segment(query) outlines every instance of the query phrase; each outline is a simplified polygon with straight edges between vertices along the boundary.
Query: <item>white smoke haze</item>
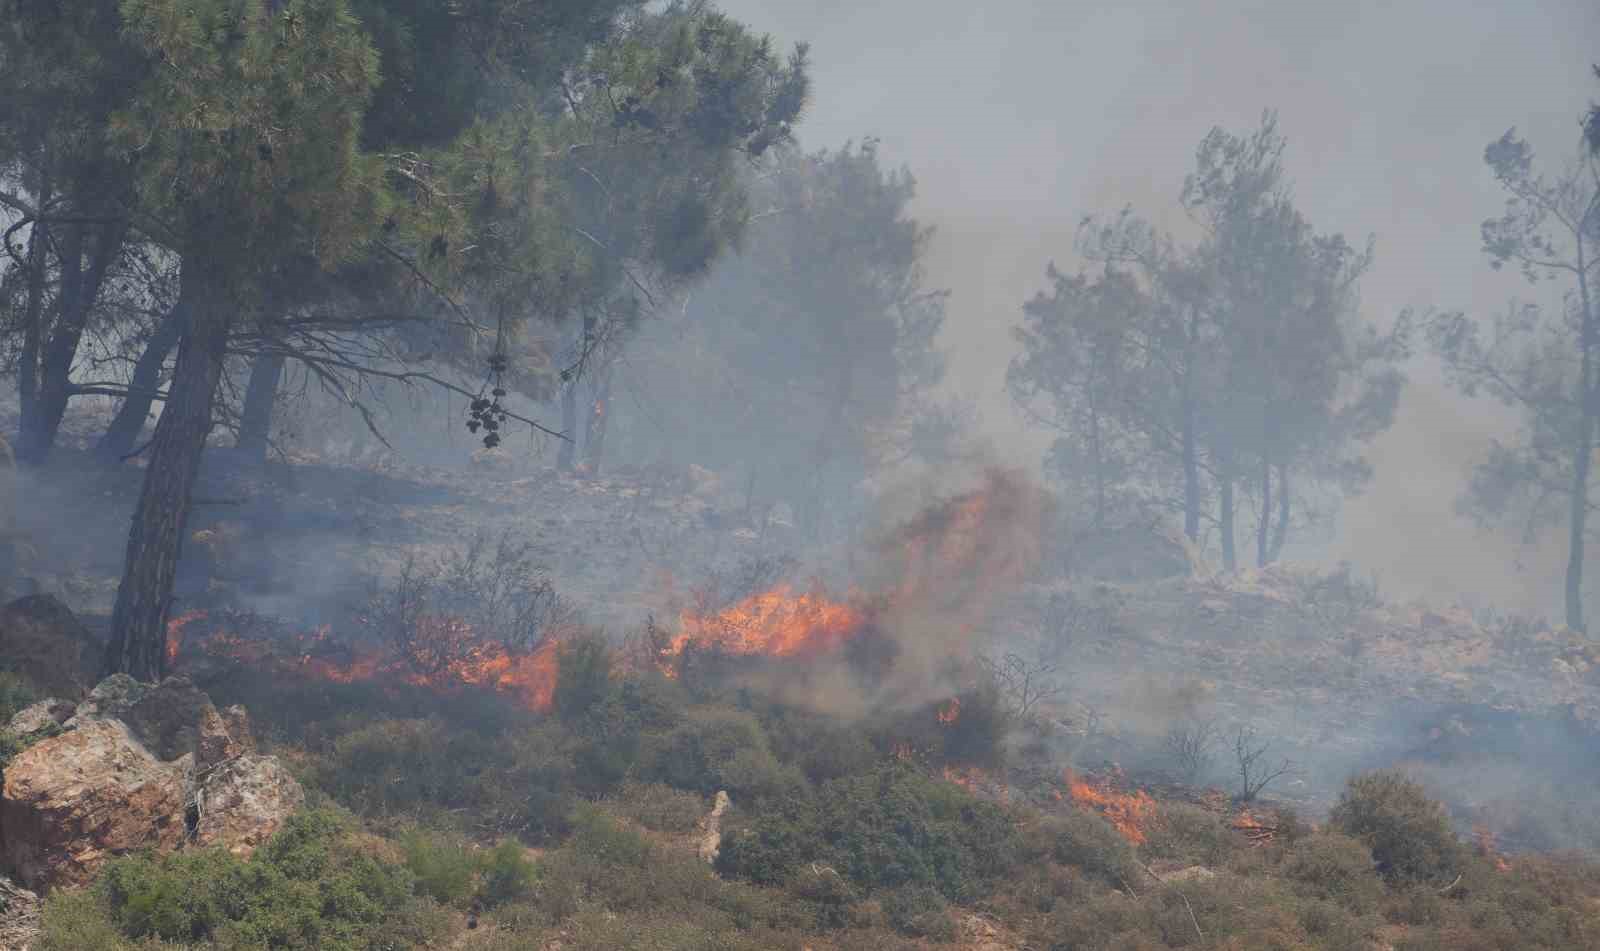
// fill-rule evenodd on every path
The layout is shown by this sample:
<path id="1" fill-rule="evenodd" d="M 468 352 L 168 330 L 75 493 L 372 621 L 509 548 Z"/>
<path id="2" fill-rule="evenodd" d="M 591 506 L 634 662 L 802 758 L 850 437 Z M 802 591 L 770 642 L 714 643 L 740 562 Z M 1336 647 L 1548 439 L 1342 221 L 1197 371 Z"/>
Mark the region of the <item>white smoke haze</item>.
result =
<path id="1" fill-rule="evenodd" d="M 1383 324 L 1406 308 L 1460 309 L 1487 317 L 1514 295 L 1549 302 L 1552 293 L 1488 268 L 1478 226 L 1502 208 L 1503 196 L 1482 160 L 1483 147 L 1514 125 L 1549 164 L 1569 159 L 1587 101 L 1600 9 L 1583 0 L 1528 4 L 1243 2 L 1067 3 L 1015 0 L 979 5 L 902 0 L 870 4 L 729 0 L 725 9 L 786 41 L 813 41 L 817 88 L 801 134 L 812 149 L 876 135 L 887 163 L 906 163 L 918 180 L 917 215 L 937 228 L 928 264 L 929 284 L 953 290 L 943 341 L 951 354 L 947 388 L 979 398 L 986 433 L 1009 464 L 1037 465 L 1048 438 L 1019 420 L 1002 388 L 1022 302 L 1042 287 L 1049 260 L 1074 271 L 1073 238 L 1081 215 L 1113 213 L 1125 205 L 1181 235 L 1187 224 L 1176 198 L 1196 145 L 1210 127 L 1252 129 L 1264 109 L 1276 109 L 1289 144 L 1284 160 L 1299 205 L 1318 227 L 1360 242 L 1375 233 L 1377 261 L 1362 283 L 1362 316 Z M 1467 595 L 1514 609 L 1552 612 L 1563 557 L 1558 538 L 1532 552 L 1503 537 L 1488 537 L 1453 512 L 1467 469 L 1504 425 L 1505 415 L 1444 392 L 1435 372 L 1418 365 L 1394 426 L 1369 451 L 1377 473 L 1367 494 L 1345 503 L 1335 537 L 1286 556 L 1330 564 L 1345 559 L 1380 578 L 1386 595 L 1450 602 Z"/>

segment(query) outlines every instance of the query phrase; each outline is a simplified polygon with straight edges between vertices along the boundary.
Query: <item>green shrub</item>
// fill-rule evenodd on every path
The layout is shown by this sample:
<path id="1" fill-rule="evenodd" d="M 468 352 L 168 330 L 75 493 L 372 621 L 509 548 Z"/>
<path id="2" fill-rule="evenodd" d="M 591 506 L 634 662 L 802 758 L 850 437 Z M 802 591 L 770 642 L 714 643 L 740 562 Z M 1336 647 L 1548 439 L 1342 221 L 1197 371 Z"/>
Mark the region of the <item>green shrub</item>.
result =
<path id="1" fill-rule="evenodd" d="M 1235 838 L 1222 820 L 1213 813 L 1198 807 L 1182 803 L 1169 803 L 1160 807 L 1154 822 L 1149 824 L 1144 853 L 1152 857 L 1212 866 L 1221 865 L 1235 848 Z"/>
<path id="2" fill-rule="evenodd" d="M 816 926 L 826 929 L 838 929 L 849 925 L 851 918 L 851 909 L 860 896 L 846 878 L 831 867 L 816 862 L 796 871 L 788 886 L 790 893 L 813 908 Z"/>
<path id="3" fill-rule="evenodd" d="M 1053 843 L 1053 857 L 1057 862 L 1078 868 L 1107 884 L 1126 887 L 1125 882 L 1137 880 L 1137 867 L 1132 847 L 1116 829 L 1098 815 L 1089 811 L 1075 808 L 1043 823 L 1038 834 L 1045 836 Z"/>
<path id="4" fill-rule="evenodd" d="M 955 937 L 955 927 L 949 916 L 944 899 L 937 890 L 926 886 L 908 885 L 890 891 L 883 896 L 882 904 L 887 921 L 896 931 L 908 936 L 947 940 Z"/>
<path id="5" fill-rule="evenodd" d="M 31 683 L 19 674 L 9 671 L 0 671 L 0 726 L 9 723 L 16 713 L 40 699 L 42 695 Z"/>
<path id="6" fill-rule="evenodd" d="M 459 838 L 421 830 L 411 830 L 401 837 L 401 846 L 406 866 L 414 878 L 416 891 L 446 905 L 464 906 L 474 891 L 479 861 L 473 851 Z"/>
<path id="7" fill-rule="evenodd" d="M 1383 770 L 1352 778 L 1329 816 L 1330 827 L 1364 842 L 1371 850 L 1380 874 L 1393 882 L 1436 881 L 1455 874 L 1465 853 L 1454 833 L 1442 804 L 1428 796 L 1421 786 L 1396 770 Z"/>
<path id="8" fill-rule="evenodd" d="M 353 729 L 312 760 L 307 778 L 312 786 L 361 816 L 376 818 L 406 817 L 444 826 L 468 816 L 491 821 L 493 831 L 519 834 L 532 841 L 547 841 L 564 835 L 575 791 L 572 738 L 556 724 L 546 723 L 495 736 L 451 727 L 439 720 L 392 720 Z"/>
<path id="9" fill-rule="evenodd" d="M 482 879 L 478 894 L 484 907 L 494 907 L 522 897 L 530 893 L 538 879 L 538 870 L 520 843 L 513 839 L 505 839 L 484 854 L 481 861 Z"/>
<path id="10" fill-rule="evenodd" d="M 769 800 L 758 814 L 737 811 L 724 819 L 722 841 L 715 865 L 718 872 L 726 877 L 742 879 L 760 885 L 782 885 L 802 866 L 822 858 L 828 846 L 821 833 L 815 804 L 808 796 L 797 795 L 775 800 Z"/>
<path id="11" fill-rule="evenodd" d="M 440 920 L 414 904 L 410 874 L 402 867 L 387 865 L 350 845 L 342 819 L 323 810 L 298 813 L 247 862 L 221 849 L 193 850 L 162 856 L 143 854 L 120 858 L 108 864 L 93 892 L 93 899 L 65 905 L 49 919 L 46 946 L 66 947 L 101 928 L 86 919 L 96 915 L 121 936 L 138 939 L 152 938 L 183 943 L 211 942 L 223 948 L 327 949 L 331 951 L 366 951 L 374 945 L 408 949 L 438 933 Z"/>
<path id="12" fill-rule="evenodd" d="M 553 700 L 554 711 L 564 720 L 575 721 L 587 715 L 610 695 L 612 688 L 613 663 L 611 649 L 600 637 L 585 634 L 562 643 L 559 649 L 559 666 Z"/>
<path id="13" fill-rule="evenodd" d="M 1375 864 L 1370 850 L 1361 841 L 1336 832 L 1323 832 L 1306 837 L 1293 846 L 1283 866 L 1283 874 L 1292 881 L 1297 892 L 1307 896 L 1334 901 L 1353 910 L 1368 911 L 1377 905 L 1382 893 L 1382 885 L 1375 872 Z"/>
<path id="14" fill-rule="evenodd" d="M 846 776 L 870 771 L 882 757 L 859 726 L 820 714 L 775 706 L 762 713 L 761 722 L 770 739 L 771 749 L 780 762 L 798 767 L 812 783 L 821 783 Z"/>
<path id="15" fill-rule="evenodd" d="M 724 708 L 705 708 L 691 711 L 677 727 L 657 740 L 648 762 L 646 778 L 658 779 L 678 788 L 710 794 L 723 789 L 740 801 L 772 796 L 803 784 L 804 780 L 794 768 L 781 766 L 773 755 L 759 722 L 748 712 Z"/>
<path id="16" fill-rule="evenodd" d="M 40 923 L 42 934 L 35 951 L 132 951 L 134 943 L 126 938 L 111 919 L 103 893 L 96 889 L 73 890 L 57 889 L 50 893 L 43 905 Z M 158 944 L 140 943 L 145 951 L 162 946 Z"/>
<path id="17" fill-rule="evenodd" d="M 683 791 L 661 783 L 627 782 L 619 789 L 613 801 L 613 808 L 621 815 L 653 831 L 673 833 L 686 833 L 694 830 L 709 809 L 703 796 L 691 792 Z"/>

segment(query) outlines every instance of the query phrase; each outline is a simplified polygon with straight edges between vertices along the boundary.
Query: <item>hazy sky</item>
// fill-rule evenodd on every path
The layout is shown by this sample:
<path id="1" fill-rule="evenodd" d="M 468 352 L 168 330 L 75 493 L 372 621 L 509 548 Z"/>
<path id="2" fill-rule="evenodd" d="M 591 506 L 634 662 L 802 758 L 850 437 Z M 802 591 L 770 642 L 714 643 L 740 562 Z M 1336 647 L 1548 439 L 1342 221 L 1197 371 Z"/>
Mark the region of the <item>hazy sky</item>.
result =
<path id="1" fill-rule="evenodd" d="M 1490 313 L 1526 285 L 1490 270 L 1480 249 L 1479 224 L 1503 202 L 1481 159 L 1484 145 L 1515 125 L 1550 162 L 1574 155 L 1577 117 L 1600 90 L 1589 65 L 1600 58 L 1600 4 L 1594 0 L 1346 2 L 1208 2 L 1027 0 L 951 3 L 944 0 L 723 0 L 724 10 L 783 41 L 811 41 L 816 85 L 801 139 L 811 149 L 876 135 L 889 162 L 908 165 L 919 181 L 918 215 L 939 229 L 929 265 L 930 282 L 954 291 L 945 343 L 952 353 L 952 386 L 980 400 L 986 426 L 1009 455 L 1035 462 L 1041 443 L 1016 420 L 1001 389 L 1021 302 L 1040 288 L 1049 259 L 1072 265 L 1071 237 L 1082 214 L 1114 211 L 1126 203 L 1170 227 L 1184 222 L 1175 197 L 1199 141 L 1213 124 L 1248 133 L 1265 108 L 1276 108 L 1289 145 L 1285 160 L 1301 207 L 1320 230 L 1344 232 L 1355 244 L 1376 233 L 1378 261 L 1363 285 L 1363 308 L 1370 320 L 1388 320 L 1403 307 L 1432 305 Z M 1506 599 L 1535 597 L 1549 571 L 1512 576 L 1508 547 L 1490 544 L 1451 512 L 1462 472 L 1490 436 L 1484 412 L 1439 392 L 1424 367 L 1395 429 L 1374 450 L 1377 481 L 1369 495 L 1349 504 L 1331 552 L 1379 573 L 1389 593 L 1449 599 L 1461 591 L 1494 590 Z M 1560 563 L 1564 552 L 1536 552 L 1533 560 Z"/>

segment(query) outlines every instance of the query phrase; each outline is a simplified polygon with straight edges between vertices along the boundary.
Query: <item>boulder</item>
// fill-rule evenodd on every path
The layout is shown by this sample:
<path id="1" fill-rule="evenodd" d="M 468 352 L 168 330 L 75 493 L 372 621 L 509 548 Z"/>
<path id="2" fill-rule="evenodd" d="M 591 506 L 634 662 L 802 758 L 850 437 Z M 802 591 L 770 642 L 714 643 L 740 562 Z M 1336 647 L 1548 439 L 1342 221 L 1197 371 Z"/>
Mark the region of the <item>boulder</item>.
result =
<path id="1" fill-rule="evenodd" d="M 162 763 L 138 742 L 123 723 L 113 719 L 79 718 L 75 729 L 30 746 L 6 766 L 0 808 L 0 843 L 6 866 L 24 886 L 36 889 L 85 884 L 108 858 L 147 847 L 175 850 L 185 838 L 184 812 L 191 760 Z"/>
<path id="2" fill-rule="evenodd" d="M 246 856 L 263 843 L 305 802 L 303 789 L 276 757 L 244 753 L 222 762 L 203 775 L 195 797 L 198 815 L 194 831 L 194 841 L 200 846 L 219 845 L 240 856 Z"/>
<path id="3" fill-rule="evenodd" d="M 57 698 L 47 698 L 29 705 L 16 713 L 9 722 L 8 729 L 19 737 L 53 728 L 58 728 L 74 714 L 76 705 L 71 702 Z"/>
<path id="4" fill-rule="evenodd" d="M 17 885 L 7 878 L 0 877 L 0 948 L 9 951 L 27 951 L 40 936 L 40 899 L 36 893 Z"/>
<path id="5" fill-rule="evenodd" d="M 87 673 L 99 659 L 99 645 L 91 633 L 60 600 L 48 595 L 33 595 L 17 599 L 0 608 L 0 667 L 19 673 L 50 695 L 74 698 L 82 696 L 92 682 Z"/>
<path id="6" fill-rule="evenodd" d="M 253 750 L 253 745 L 248 742 L 249 736 L 247 723 L 235 720 L 235 727 L 242 730 L 243 742 L 235 737 L 226 717 L 208 703 L 204 709 L 198 731 L 198 740 L 195 752 L 197 769 L 203 772 Z M 229 710 L 243 712 L 242 708 L 235 706 Z"/>
<path id="7" fill-rule="evenodd" d="M 85 700 L 77 706 L 74 716 L 63 725 L 70 730 L 87 719 L 119 719 L 127 714 L 151 689 L 150 685 L 141 682 L 126 674 L 118 673 L 107 677 L 94 687 Z"/>
<path id="8" fill-rule="evenodd" d="M 201 730 L 208 714 L 220 720 L 208 696 L 183 675 L 175 675 L 144 691 L 120 717 L 144 746 L 162 760 L 174 760 L 186 754 L 198 752 Z"/>

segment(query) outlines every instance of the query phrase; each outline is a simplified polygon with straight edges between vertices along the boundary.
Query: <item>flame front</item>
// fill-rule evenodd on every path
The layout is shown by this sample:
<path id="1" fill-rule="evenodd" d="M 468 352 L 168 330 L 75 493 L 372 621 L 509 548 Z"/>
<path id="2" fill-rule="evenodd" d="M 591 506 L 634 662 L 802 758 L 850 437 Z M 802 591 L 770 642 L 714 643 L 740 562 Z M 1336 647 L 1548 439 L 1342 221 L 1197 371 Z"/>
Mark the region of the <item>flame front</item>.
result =
<path id="1" fill-rule="evenodd" d="M 450 620 L 438 626 L 463 637 L 465 645 L 444 655 L 434 673 L 423 673 L 391 655 L 377 652 L 352 650 L 337 643 L 326 626 L 283 643 L 242 637 L 222 630 L 206 639 L 202 649 L 209 655 L 260 668 L 271 669 L 309 679 L 343 684 L 391 681 L 442 691 L 467 687 L 491 689 L 514 697 L 521 706 L 533 712 L 545 712 L 552 706 L 559 669 L 559 640 L 547 640 L 531 651 L 515 650 L 495 640 L 472 643 L 471 630 L 464 622 Z"/>
<path id="2" fill-rule="evenodd" d="M 1076 777 L 1071 770 L 1066 770 L 1063 778 L 1073 801 L 1079 805 L 1095 810 L 1132 844 L 1141 845 L 1146 841 L 1146 827 L 1156 814 L 1157 805 L 1154 799 L 1140 789 L 1129 794 L 1117 793 L 1105 785 L 1092 784 Z"/>
<path id="3" fill-rule="evenodd" d="M 834 601 L 819 592 L 797 594 L 787 583 L 753 595 L 716 613 L 683 612 L 679 618 L 679 632 L 664 652 L 669 658 L 680 655 L 690 645 L 717 649 L 730 654 L 788 657 L 823 653 L 842 645 L 862 629 L 865 619 L 864 613 L 850 604 Z"/>
<path id="4" fill-rule="evenodd" d="M 186 612 L 170 619 L 167 624 L 165 648 L 166 660 L 169 667 L 175 663 L 181 651 L 184 640 L 185 629 L 190 623 L 207 617 L 207 611 L 197 609 Z"/>

